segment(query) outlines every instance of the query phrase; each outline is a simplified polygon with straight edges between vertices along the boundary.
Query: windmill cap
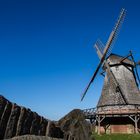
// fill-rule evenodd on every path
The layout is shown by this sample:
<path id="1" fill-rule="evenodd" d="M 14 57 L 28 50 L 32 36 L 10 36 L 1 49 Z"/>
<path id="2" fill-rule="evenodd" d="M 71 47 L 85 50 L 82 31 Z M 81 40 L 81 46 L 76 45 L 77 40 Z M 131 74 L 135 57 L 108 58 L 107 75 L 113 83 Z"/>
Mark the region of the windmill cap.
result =
<path id="1" fill-rule="evenodd" d="M 110 54 L 107 58 L 109 61 L 110 65 L 112 65 L 119 64 L 117 65 L 125 64 L 133 66 L 135 66 L 133 61 L 129 59 L 128 58 L 124 59 L 125 57 L 115 54 L 111 53 L 113 54 Z"/>

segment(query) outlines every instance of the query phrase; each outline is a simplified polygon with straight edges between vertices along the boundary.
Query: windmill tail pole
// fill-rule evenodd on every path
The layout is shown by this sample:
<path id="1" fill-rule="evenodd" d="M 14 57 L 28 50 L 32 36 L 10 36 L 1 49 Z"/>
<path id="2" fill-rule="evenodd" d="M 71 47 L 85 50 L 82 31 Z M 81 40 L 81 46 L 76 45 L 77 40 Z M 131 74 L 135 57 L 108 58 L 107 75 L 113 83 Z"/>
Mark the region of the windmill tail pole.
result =
<path id="1" fill-rule="evenodd" d="M 135 72 L 137 77 L 138 85 L 139 87 L 140 83 L 140 79 L 137 68 L 137 63 L 136 63 L 132 54 L 132 51 L 130 51 L 131 57 L 134 63 L 135 67 Z M 139 61 L 138 64 L 140 63 Z"/>

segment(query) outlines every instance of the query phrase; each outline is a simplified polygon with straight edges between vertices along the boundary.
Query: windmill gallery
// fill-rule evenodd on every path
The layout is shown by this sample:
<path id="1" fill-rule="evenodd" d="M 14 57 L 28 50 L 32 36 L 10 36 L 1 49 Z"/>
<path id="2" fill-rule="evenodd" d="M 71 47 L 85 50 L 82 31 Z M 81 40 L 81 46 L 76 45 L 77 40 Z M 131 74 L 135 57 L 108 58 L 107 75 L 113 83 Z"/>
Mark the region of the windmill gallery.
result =
<path id="1" fill-rule="evenodd" d="M 86 109 L 84 111 L 86 118 L 90 120 L 95 126 L 95 131 L 99 133 L 97 134 L 106 133 L 139 133 L 140 127 L 140 91 L 139 89 L 140 79 L 138 75 L 137 66 L 140 65 L 140 61 L 136 63 L 133 56 L 131 50 L 130 52 L 127 56 L 123 57 L 115 54 L 110 53 L 112 48 L 112 44 L 113 44 L 117 36 L 124 19 L 126 12 L 123 8 L 113 30 L 110 35 L 108 40 L 105 46 L 103 44 L 99 39 L 95 44 L 95 47 L 100 61 L 99 65 L 97 67 L 95 72 L 83 94 L 81 100 L 83 100 L 91 84 L 94 80 L 100 68 L 102 67 L 103 72 L 101 73 L 104 77 L 104 83 L 100 97 L 96 108 Z"/>

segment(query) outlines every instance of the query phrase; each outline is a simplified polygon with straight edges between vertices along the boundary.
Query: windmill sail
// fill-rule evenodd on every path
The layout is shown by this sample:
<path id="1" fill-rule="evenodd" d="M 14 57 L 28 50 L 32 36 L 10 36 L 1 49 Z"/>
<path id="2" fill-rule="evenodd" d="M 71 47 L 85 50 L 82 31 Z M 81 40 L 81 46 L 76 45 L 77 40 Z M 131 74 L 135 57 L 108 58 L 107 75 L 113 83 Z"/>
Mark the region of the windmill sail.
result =
<path id="1" fill-rule="evenodd" d="M 93 76 L 90 81 L 84 92 L 82 96 L 81 101 L 83 100 L 91 84 L 94 80 L 101 66 L 104 61 L 105 57 L 106 59 L 106 54 L 108 53 L 109 49 L 113 43 L 116 37 L 121 25 L 123 22 L 125 15 L 126 12 L 125 9 L 122 9 L 122 10 L 118 19 L 117 23 L 116 23 L 114 28 L 110 35 L 105 47 L 103 53 L 102 57 L 93 75 Z"/>

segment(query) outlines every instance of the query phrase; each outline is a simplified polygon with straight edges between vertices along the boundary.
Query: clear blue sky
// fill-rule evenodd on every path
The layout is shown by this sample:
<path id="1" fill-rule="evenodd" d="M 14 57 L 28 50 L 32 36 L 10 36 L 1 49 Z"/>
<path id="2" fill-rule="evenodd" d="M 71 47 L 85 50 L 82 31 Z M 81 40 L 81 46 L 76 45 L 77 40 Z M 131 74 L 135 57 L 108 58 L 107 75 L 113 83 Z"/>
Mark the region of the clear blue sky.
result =
<path id="1" fill-rule="evenodd" d="M 90 79 L 99 61 L 93 46 L 97 38 L 99 38 L 105 43 L 109 35 L 120 12 L 121 8 L 127 8 L 127 14 L 122 28 L 117 41 L 112 52 L 122 55 L 127 55 L 129 50 L 133 50 L 136 60 L 140 59 L 140 1 L 136 0 L 0 0 L 0 90 L 1 94 L 10 100 L 20 105 L 31 108 L 32 110 L 37 112 L 47 118 L 56 120 L 75 108 L 80 108 L 82 109 L 96 106 L 101 90 L 103 82 L 103 79 L 99 74 L 84 100 L 81 104 L 80 99 L 82 93 Z"/>

